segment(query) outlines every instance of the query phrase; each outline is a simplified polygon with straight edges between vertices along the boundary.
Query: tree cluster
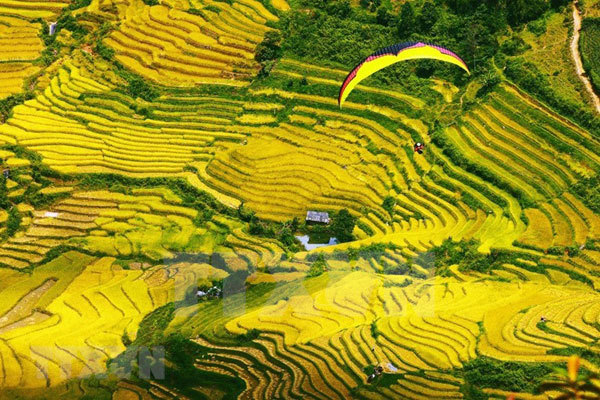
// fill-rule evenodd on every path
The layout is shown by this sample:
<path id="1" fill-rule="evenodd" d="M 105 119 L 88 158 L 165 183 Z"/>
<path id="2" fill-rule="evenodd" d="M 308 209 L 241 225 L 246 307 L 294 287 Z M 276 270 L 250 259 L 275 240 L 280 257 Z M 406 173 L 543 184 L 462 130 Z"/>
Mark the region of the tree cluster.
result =
<path id="1" fill-rule="evenodd" d="M 360 0 L 360 7 L 353 7 L 349 0 L 300 0 L 300 7 L 284 16 L 281 23 L 285 39 L 282 49 L 296 56 L 339 63 L 351 68 L 362 57 L 366 57 L 375 49 L 403 41 L 417 41 L 434 42 L 447 47 L 460 54 L 474 71 L 490 69 L 488 63 L 499 48 L 497 37 L 506 32 L 509 27 L 517 27 L 539 18 L 547 11 L 566 5 L 566 0 L 427 0 L 423 2 L 404 2 L 400 7 L 380 0 Z M 458 71 L 450 66 L 432 62 L 424 61 L 413 67 L 419 76 L 428 77 L 435 73 L 446 78 L 465 79 Z M 410 72 L 405 64 L 391 68 L 396 71 L 382 71 L 384 75 L 393 73 L 405 76 Z"/>

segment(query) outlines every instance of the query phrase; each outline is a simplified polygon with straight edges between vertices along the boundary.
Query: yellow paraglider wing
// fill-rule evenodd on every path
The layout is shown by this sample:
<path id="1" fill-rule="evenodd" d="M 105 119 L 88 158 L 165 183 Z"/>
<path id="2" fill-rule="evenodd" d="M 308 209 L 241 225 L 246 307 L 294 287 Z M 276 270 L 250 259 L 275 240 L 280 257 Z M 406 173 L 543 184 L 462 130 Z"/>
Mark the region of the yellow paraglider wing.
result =
<path id="1" fill-rule="evenodd" d="M 460 67 L 470 74 L 470 72 L 464 61 L 454 53 L 442 47 L 418 42 L 420 43 L 402 43 L 382 49 L 373 54 L 368 57 L 350 72 L 341 87 L 338 99 L 338 103 L 340 108 L 350 93 L 360 82 L 376 72 L 395 63 L 408 60 L 419 59 L 434 59 L 451 63 Z"/>

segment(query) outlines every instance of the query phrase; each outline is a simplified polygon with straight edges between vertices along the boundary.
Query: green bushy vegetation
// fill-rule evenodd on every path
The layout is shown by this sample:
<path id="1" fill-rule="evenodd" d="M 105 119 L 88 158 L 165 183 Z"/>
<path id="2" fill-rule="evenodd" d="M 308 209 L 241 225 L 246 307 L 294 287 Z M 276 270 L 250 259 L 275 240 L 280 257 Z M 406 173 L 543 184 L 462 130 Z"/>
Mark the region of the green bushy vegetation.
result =
<path id="1" fill-rule="evenodd" d="M 162 383 L 175 388 L 182 393 L 189 396 L 197 397 L 197 392 L 193 389 L 200 381 L 204 387 L 212 385 L 225 389 L 226 394 L 225 399 L 235 399 L 245 386 L 241 379 L 232 378 L 202 370 L 195 367 L 195 360 L 206 354 L 206 350 L 178 332 L 165 336 L 164 332 L 172 318 L 176 309 L 183 304 L 177 303 L 169 303 L 145 317 L 140 324 L 139 332 L 136 338 L 124 352 L 110 362 L 109 370 L 117 372 L 130 370 L 134 373 L 131 379 L 145 385 L 139 374 L 138 357 L 139 348 L 146 348 L 151 349 L 159 346 L 165 348 L 165 378 Z M 247 335 L 250 340 L 256 336 L 256 331 L 250 331 Z"/>
<path id="2" fill-rule="evenodd" d="M 600 355 L 595 351 L 589 348 L 585 347 L 576 347 L 568 346 L 570 347 L 558 348 L 548 350 L 548 354 L 564 356 L 569 356 L 576 355 L 600 367 Z"/>
<path id="3" fill-rule="evenodd" d="M 600 91 L 600 18 L 585 18 L 582 23 L 582 28 L 580 40 L 580 46 L 581 54 L 584 66 L 596 91 Z"/>
<path id="4" fill-rule="evenodd" d="M 145 80 L 138 76 L 134 76 L 133 74 L 123 74 L 122 76 L 125 78 L 128 84 L 126 91 L 134 99 L 138 97 L 150 102 L 154 100 L 159 96 L 159 92 L 155 88 L 148 84 Z"/>
<path id="5" fill-rule="evenodd" d="M 55 23 L 54 29 L 54 33 L 50 35 L 48 22 L 40 18 L 35 21 L 40 24 L 41 28 L 39 35 L 43 42 L 45 47 L 42 52 L 39 62 L 44 66 L 48 66 L 58 59 L 61 51 L 66 45 L 59 39 L 59 35 L 62 30 L 69 31 L 73 39 L 78 43 L 82 42 L 90 32 L 77 18 L 72 15 L 71 11 L 89 5 L 92 0 L 79 0 L 70 4 L 60 16 Z"/>
<path id="6" fill-rule="evenodd" d="M 282 38 L 280 32 L 273 30 L 266 33 L 262 42 L 256 47 L 255 54 L 255 59 L 259 62 L 264 62 L 276 59 L 281 56 L 281 48 L 280 46 Z"/>
<path id="7" fill-rule="evenodd" d="M 333 236 L 337 238 L 338 242 L 342 243 L 347 242 L 354 240 L 354 236 L 352 233 L 356 223 L 356 217 L 352 216 L 346 209 L 342 209 L 336 213 L 331 224 L 331 232 Z"/>
<path id="8" fill-rule="evenodd" d="M 600 135 L 600 118 L 592 112 L 579 103 L 569 98 L 562 96 L 555 91 L 550 84 L 547 77 L 542 74 L 533 63 L 529 62 L 523 58 L 519 57 L 512 59 L 506 59 L 504 71 L 507 77 L 515 82 L 520 87 L 536 96 L 543 101 L 562 114 L 573 119 L 587 128 L 594 131 L 594 133 Z"/>
<path id="9" fill-rule="evenodd" d="M 69 10 L 74 10 L 89 6 L 91 4 L 91 0 L 75 0 L 71 2 L 67 8 Z"/>
<path id="10" fill-rule="evenodd" d="M 504 390 L 512 392 L 517 392 L 536 393 L 537 389 L 547 376 L 553 372 L 556 366 L 543 363 L 530 363 L 503 361 L 481 356 L 465 364 L 462 370 L 466 385 L 478 388 L 491 388 Z"/>
<path id="11" fill-rule="evenodd" d="M 22 217 L 16 207 L 11 207 L 8 212 L 7 228 L 6 229 L 5 236 L 8 237 L 12 236 L 16 233 L 20 226 L 22 221 Z"/>
<path id="12" fill-rule="evenodd" d="M 20 158 L 29 160 L 30 166 L 15 168 L 10 171 L 10 179 L 25 189 L 23 194 L 9 198 L 9 192 L 7 188 L 7 180 L 2 173 L 0 177 L 0 209 L 7 211 L 8 215 L 6 223 L 6 229 L 1 236 L 5 239 L 14 235 L 20 228 L 23 217 L 16 207 L 17 204 L 24 202 L 39 208 L 44 206 L 67 194 L 58 194 L 50 195 L 42 194 L 39 190 L 53 184 L 53 179 L 61 176 L 42 163 L 41 158 L 38 154 L 19 145 L 3 145 L 0 149 L 10 151 Z M 32 178 L 24 179 L 20 176 L 27 174 Z"/>
<path id="13" fill-rule="evenodd" d="M 434 256 L 434 265 L 439 273 L 444 274 L 448 266 L 457 264 L 460 271 L 466 271 L 489 272 L 493 269 L 499 267 L 504 263 L 514 262 L 518 256 L 511 252 L 493 249 L 490 254 L 483 254 L 477 250 L 480 243 L 474 240 L 455 242 L 450 239 L 446 239 L 441 245 L 432 249 Z"/>
<path id="14" fill-rule="evenodd" d="M 10 116 L 13 108 L 18 105 L 23 103 L 27 100 L 31 100 L 34 96 L 32 92 L 25 92 L 11 95 L 5 98 L 0 100 L 0 123 L 4 123 Z"/>
<path id="15" fill-rule="evenodd" d="M 300 251 L 300 246 L 294 235 L 294 234 L 299 228 L 299 222 L 297 218 L 281 223 L 269 221 L 261 220 L 255 215 L 255 212 L 241 204 L 237 211 L 237 216 L 243 221 L 249 223 L 249 232 L 250 234 L 279 240 L 289 251 Z"/>
<path id="16" fill-rule="evenodd" d="M 476 73 L 489 69 L 489 62 L 499 48 L 497 37 L 511 27 L 516 27 L 537 19 L 546 12 L 567 4 L 565 0 L 503 1 L 454 0 L 406 2 L 399 8 L 386 1 L 360 1 L 361 7 L 352 7 L 349 0 L 324 1 L 320 0 L 300 0 L 298 8 L 284 15 L 280 24 L 285 38 L 282 47 L 285 53 L 302 58 L 325 61 L 351 67 L 375 50 L 397 42 L 415 40 L 438 43 L 461 55 Z M 378 79 L 384 82 L 410 80 L 415 70 L 420 77 L 429 77 L 434 74 L 459 82 L 467 78 L 451 66 L 425 61 L 416 65 L 406 64 L 396 66 L 378 74 Z"/>
<path id="17" fill-rule="evenodd" d="M 571 191 L 579 197 L 584 203 L 588 207 L 596 213 L 600 213 L 600 175 L 595 176 L 590 178 L 583 179 L 571 187 Z"/>
<path id="18" fill-rule="evenodd" d="M 322 275 L 327 269 L 327 266 L 324 258 L 323 255 L 319 255 L 316 261 L 313 262 L 307 274 L 308 277 L 314 277 Z"/>

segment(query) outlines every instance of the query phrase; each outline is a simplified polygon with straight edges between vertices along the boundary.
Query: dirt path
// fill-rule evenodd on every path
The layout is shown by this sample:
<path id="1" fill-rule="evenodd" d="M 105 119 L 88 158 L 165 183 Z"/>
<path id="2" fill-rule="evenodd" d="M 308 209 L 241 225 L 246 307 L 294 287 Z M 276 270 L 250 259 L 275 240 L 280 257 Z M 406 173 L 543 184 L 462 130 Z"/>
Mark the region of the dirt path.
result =
<path id="1" fill-rule="evenodd" d="M 585 72 L 579 50 L 579 41 L 582 22 L 581 15 L 578 5 L 578 1 L 576 0 L 573 4 L 573 16 L 574 24 L 573 37 L 571 43 L 571 51 L 573 59 L 575 63 L 577 74 L 583 83 L 590 95 L 594 104 L 596 111 L 600 113 L 600 99 L 595 92 L 591 83 Z"/>

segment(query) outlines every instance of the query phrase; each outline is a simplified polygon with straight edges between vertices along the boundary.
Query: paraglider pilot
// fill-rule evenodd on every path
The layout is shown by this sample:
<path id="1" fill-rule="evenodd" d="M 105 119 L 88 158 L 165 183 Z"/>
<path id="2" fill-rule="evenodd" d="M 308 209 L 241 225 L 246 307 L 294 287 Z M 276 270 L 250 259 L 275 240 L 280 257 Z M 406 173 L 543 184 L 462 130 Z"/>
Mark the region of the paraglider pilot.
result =
<path id="1" fill-rule="evenodd" d="M 374 372 L 370 375 L 368 377 L 367 382 L 370 383 L 378 376 L 382 374 L 383 372 L 383 367 L 379 366 L 377 366 L 376 368 L 375 366 Z"/>
<path id="2" fill-rule="evenodd" d="M 414 151 L 420 154 L 424 154 L 423 153 L 425 147 L 424 144 L 420 143 L 415 143 L 414 147 Z"/>

